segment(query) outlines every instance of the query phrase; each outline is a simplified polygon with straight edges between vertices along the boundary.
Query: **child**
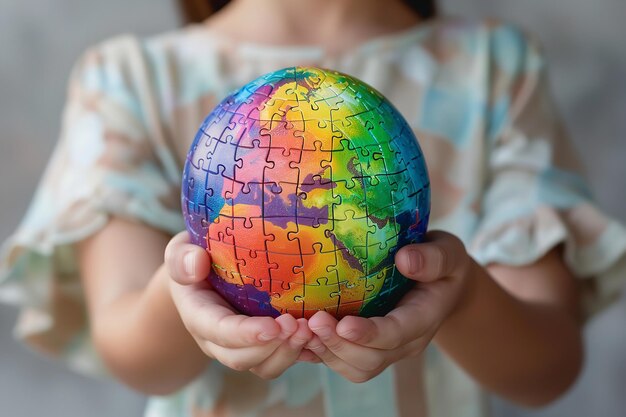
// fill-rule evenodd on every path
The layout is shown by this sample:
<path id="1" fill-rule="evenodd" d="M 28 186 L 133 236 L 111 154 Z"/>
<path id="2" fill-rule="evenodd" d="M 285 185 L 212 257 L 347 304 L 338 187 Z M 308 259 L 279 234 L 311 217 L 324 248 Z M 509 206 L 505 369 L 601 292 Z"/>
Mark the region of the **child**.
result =
<path id="1" fill-rule="evenodd" d="M 2 297 L 24 306 L 17 331 L 30 345 L 63 358 L 82 371 L 106 371 L 131 387 L 152 395 L 145 415 L 153 417 L 192 416 L 485 416 L 488 412 L 481 387 L 521 404 L 535 406 L 547 403 L 565 391 L 575 379 L 582 362 L 581 321 L 616 297 L 626 272 L 626 230 L 594 206 L 547 94 L 544 63 L 536 44 L 513 27 L 489 22 L 476 23 L 434 16 L 430 1 L 322 0 L 238 0 L 206 3 L 186 1 L 190 14 L 196 7 L 230 3 L 214 16 L 185 28 L 144 39 L 124 35 L 91 47 L 76 64 L 71 77 L 61 139 L 23 222 L 6 244 L 0 286 Z M 191 140 L 204 117 L 227 93 L 265 72 L 292 65 L 315 65 L 349 73 L 376 87 L 398 107 L 416 133 L 428 163 L 433 201 L 428 241 L 401 249 L 395 258 L 399 272 L 418 283 L 387 316 L 368 319 L 350 316 L 338 321 L 323 311 L 309 319 L 250 317 L 237 314 L 206 282 L 211 255 L 188 242 L 179 205 L 182 165 Z"/>

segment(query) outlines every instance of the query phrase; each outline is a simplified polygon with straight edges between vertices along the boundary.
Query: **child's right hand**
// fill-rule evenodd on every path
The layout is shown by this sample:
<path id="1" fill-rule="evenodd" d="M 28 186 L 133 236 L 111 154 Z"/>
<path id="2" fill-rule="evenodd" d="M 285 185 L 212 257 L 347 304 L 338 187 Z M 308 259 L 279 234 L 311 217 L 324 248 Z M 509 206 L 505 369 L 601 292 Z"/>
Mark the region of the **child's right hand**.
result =
<path id="1" fill-rule="evenodd" d="M 250 371 L 264 379 L 272 379 L 278 377 L 298 359 L 319 362 L 314 354 L 302 348 L 312 339 L 313 334 L 309 328 L 306 319 L 296 319 L 288 314 L 284 314 L 275 319 L 271 317 L 252 317 L 240 314 L 212 288 L 207 278 L 211 270 L 211 259 L 207 251 L 196 245 L 190 243 L 187 231 L 178 234 L 171 239 L 165 251 L 165 263 L 170 275 L 170 291 L 181 318 L 186 328 L 206 355 L 237 371 Z"/>

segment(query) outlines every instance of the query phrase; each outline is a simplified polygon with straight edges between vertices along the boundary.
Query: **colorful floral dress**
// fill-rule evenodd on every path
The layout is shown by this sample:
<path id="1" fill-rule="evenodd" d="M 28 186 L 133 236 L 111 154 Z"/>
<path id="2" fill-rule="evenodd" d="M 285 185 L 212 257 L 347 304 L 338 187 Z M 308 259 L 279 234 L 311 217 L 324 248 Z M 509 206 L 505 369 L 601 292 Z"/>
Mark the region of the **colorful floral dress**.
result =
<path id="1" fill-rule="evenodd" d="M 510 25 L 442 18 L 393 34 L 372 39 L 345 53 L 331 54 L 321 48 L 261 45 L 236 41 L 213 31 L 204 25 L 194 25 L 150 37 L 120 36 L 90 47 L 76 63 L 71 76 L 60 139 L 22 223 L 5 243 L 0 272 L 0 298 L 23 308 L 15 333 L 34 348 L 61 358 L 78 371 L 107 375 L 90 343 L 74 244 L 102 228 L 112 216 L 124 217 L 172 234 L 185 229 L 179 202 L 182 168 L 189 145 L 206 114 L 231 91 L 266 72 L 293 65 L 314 65 L 346 72 L 369 83 L 391 100 L 406 118 L 418 137 L 428 165 L 432 192 L 431 229 L 443 229 L 460 236 L 477 262 L 522 265 L 534 262 L 556 245 L 563 244 L 565 261 L 577 278 L 586 281 L 583 303 L 587 317 L 616 299 L 626 275 L 626 230 L 596 207 L 549 97 L 544 60 L 535 42 Z M 265 381 L 248 372 L 236 372 L 214 361 L 199 378 L 173 395 L 149 398 L 146 417 L 196 416 L 263 417 L 299 416 L 476 417 L 488 415 L 484 393 L 461 369 L 431 345 L 422 357 L 405 359 L 364 384 L 352 384 L 322 365 L 299 362 L 275 380 Z"/>

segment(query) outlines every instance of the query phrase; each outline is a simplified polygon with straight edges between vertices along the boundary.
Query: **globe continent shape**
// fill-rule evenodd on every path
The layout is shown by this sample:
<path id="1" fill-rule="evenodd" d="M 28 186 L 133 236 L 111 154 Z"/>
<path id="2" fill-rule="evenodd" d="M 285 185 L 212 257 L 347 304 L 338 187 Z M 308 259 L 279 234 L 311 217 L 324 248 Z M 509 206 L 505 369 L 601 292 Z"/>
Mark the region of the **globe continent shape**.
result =
<path id="1" fill-rule="evenodd" d="M 192 243 L 206 248 L 211 255 L 213 268 L 208 278 L 213 288 L 241 313 L 276 317 L 285 313 L 307 318 L 323 309 L 339 319 L 347 315 L 376 316 L 388 313 L 414 283 L 397 272 L 394 261 L 395 252 L 404 245 L 421 241 L 426 231 L 430 209 L 430 189 L 426 164 L 414 133 L 397 109 L 377 91 L 360 80 L 340 72 L 310 67 L 290 67 L 261 76 L 224 99 L 204 120 L 190 148 L 184 168 L 182 186 L 182 209 Z"/>

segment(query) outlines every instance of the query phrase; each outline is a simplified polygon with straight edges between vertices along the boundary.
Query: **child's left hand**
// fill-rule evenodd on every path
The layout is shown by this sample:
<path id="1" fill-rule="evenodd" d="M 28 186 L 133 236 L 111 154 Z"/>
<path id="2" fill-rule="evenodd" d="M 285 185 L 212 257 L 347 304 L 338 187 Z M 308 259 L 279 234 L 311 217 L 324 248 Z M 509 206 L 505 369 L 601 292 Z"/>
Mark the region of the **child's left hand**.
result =
<path id="1" fill-rule="evenodd" d="M 399 250 L 395 259 L 397 268 L 405 277 L 417 281 L 417 285 L 404 296 L 393 310 L 383 317 L 366 318 L 348 315 L 339 321 L 324 311 L 317 312 L 307 323 L 315 334 L 306 347 L 317 355 L 326 365 L 352 382 L 364 382 L 378 375 L 389 365 L 406 357 L 419 355 L 431 340 L 444 320 L 462 303 L 470 289 L 468 284 L 472 262 L 462 242 L 455 236 L 445 232 L 436 231 L 427 233 L 425 242 L 406 246 Z"/>

